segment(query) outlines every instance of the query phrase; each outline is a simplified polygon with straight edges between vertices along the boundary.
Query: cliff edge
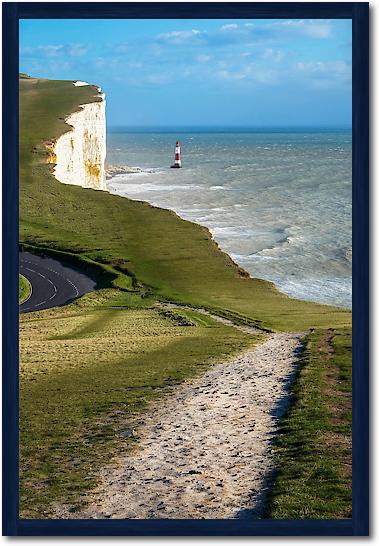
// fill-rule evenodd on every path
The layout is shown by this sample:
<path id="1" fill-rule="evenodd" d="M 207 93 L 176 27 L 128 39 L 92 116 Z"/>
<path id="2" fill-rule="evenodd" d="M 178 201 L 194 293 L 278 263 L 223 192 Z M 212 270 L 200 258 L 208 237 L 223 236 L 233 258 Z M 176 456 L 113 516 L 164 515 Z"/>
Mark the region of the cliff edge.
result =
<path id="1" fill-rule="evenodd" d="M 253 322 L 264 328 L 280 331 L 303 331 L 308 328 L 351 326 L 351 313 L 337 308 L 289 298 L 277 290 L 273 284 L 259 279 L 241 276 L 241 272 L 228 256 L 219 249 L 205 228 L 181 219 L 173 212 L 103 191 L 91 191 L 80 186 L 104 188 L 103 159 L 105 155 L 105 131 L 104 100 L 96 86 L 76 85 L 71 81 L 22 78 L 20 84 L 20 243 L 31 250 L 51 251 L 70 254 L 85 269 L 89 263 L 112 275 L 113 280 L 102 280 L 102 285 L 121 289 L 115 301 L 123 302 L 136 297 L 138 292 L 150 298 L 207 308 L 229 318 L 234 316 L 242 323 Z M 49 153 L 57 156 L 48 164 Z M 77 152 L 71 152 L 71 138 L 73 147 L 78 146 Z M 52 174 L 56 163 L 56 179 Z M 80 139 L 87 130 L 83 143 Z"/>
<path id="2" fill-rule="evenodd" d="M 57 180 L 63 183 L 77 185 L 87 188 L 106 190 L 105 160 L 106 154 L 106 133 L 105 96 L 98 87 L 98 94 L 95 102 L 80 105 L 80 110 L 74 112 L 65 118 L 65 122 L 73 128 L 65 133 L 49 146 L 50 153 L 48 162 L 56 164 L 53 173 Z M 84 86 L 89 84 L 80 81 L 73 82 L 73 86 Z"/>

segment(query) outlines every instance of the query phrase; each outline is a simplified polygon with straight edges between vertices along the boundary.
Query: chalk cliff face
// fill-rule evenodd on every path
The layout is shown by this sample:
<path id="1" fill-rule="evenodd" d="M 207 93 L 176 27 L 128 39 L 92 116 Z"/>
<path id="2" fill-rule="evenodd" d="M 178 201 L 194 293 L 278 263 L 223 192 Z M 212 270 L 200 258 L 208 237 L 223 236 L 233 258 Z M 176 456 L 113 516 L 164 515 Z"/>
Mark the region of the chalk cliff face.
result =
<path id="1" fill-rule="evenodd" d="M 62 183 L 78 185 L 87 188 L 106 190 L 105 164 L 106 148 L 106 128 L 105 105 L 105 94 L 99 93 L 100 101 L 81 105 L 81 109 L 66 118 L 66 122 L 73 129 L 59 137 L 55 143 L 49 146 L 50 152 L 50 162 L 55 164 L 54 175 Z M 74 86 L 86 85 L 86 82 L 75 82 Z"/>

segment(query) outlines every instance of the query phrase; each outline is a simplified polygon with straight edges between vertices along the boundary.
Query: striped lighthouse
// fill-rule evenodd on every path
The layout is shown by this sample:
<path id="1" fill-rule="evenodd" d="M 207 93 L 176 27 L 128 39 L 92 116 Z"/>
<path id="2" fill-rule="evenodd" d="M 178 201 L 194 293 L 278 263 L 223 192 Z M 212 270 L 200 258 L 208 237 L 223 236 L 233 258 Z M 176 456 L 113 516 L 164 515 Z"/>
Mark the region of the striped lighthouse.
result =
<path id="1" fill-rule="evenodd" d="M 180 152 L 181 154 L 180 147 L 180 142 L 178 141 L 176 141 L 175 150 L 175 160 L 173 165 L 171 165 L 171 168 L 181 168 L 181 161 Z"/>

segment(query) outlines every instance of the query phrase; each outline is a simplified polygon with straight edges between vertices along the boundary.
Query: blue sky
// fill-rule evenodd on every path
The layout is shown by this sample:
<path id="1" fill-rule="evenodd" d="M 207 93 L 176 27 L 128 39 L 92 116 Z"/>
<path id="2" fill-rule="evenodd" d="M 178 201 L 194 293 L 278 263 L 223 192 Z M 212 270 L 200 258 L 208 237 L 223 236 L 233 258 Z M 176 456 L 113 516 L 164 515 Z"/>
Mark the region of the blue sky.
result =
<path id="1" fill-rule="evenodd" d="M 20 71 L 39 77 L 58 79 L 79 79 L 101 86 L 107 97 L 107 117 L 109 125 L 159 125 L 163 126 L 208 125 L 269 126 L 351 126 L 351 20 L 345 20 L 119 20 L 52 20 L 25 20 L 20 22 Z"/>

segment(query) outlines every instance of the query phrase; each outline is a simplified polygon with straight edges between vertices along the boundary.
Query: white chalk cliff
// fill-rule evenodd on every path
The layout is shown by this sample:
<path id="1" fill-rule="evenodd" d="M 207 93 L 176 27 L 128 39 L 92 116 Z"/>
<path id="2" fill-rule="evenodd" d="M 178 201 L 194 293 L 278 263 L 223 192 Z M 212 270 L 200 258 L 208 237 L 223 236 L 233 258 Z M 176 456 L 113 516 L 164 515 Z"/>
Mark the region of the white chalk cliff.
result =
<path id="1" fill-rule="evenodd" d="M 55 163 L 54 174 L 57 179 L 63 183 L 101 190 L 106 190 L 105 162 L 106 152 L 106 127 L 105 104 L 105 95 L 101 93 L 99 88 L 98 101 L 80 105 L 80 110 L 69 115 L 65 120 L 73 129 L 58 138 L 56 142 L 50 145 L 50 163 Z M 75 82 L 74 85 L 78 86 L 89 85 L 84 82 Z"/>

